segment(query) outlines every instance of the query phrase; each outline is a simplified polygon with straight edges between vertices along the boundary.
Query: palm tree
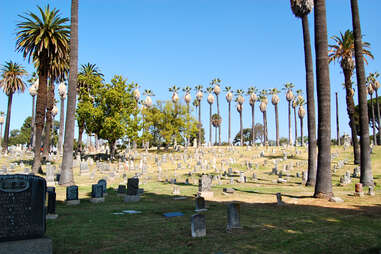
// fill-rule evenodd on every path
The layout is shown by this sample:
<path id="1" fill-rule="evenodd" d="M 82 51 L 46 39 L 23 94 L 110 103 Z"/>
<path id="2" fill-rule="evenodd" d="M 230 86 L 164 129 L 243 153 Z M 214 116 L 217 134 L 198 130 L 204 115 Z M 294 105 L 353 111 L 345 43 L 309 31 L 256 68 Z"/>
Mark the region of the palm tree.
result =
<path id="1" fill-rule="evenodd" d="M 335 95 L 336 101 L 336 127 L 337 145 L 340 146 L 340 136 L 339 132 L 340 134 L 339 127 L 339 117 L 338 102 L 338 94 L 336 91 Z"/>
<path id="2" fill-rule="evenodd" d="M 368 125 L 369 121 L 368 117 L 367 98 L 367 93 L 365 83 L 365 70 L 363 58 L 363 47 L 361 30 L 359 13 L 358 2 L 357 0 L 351 0 L 352 21 L 354 36 L 355 55 L 356 71 L 358 91 L 358 96 L 360 112 L 360 151 L 361 153 L 360 168 L 361 173 L 360 178 L 360 182 L 365 186 L 370 186 L 374 184 L 373 179 L 371 166 L 371 162 L 369 148 L 369 130 Z"/>
<path id="3" fill-rule="evenodd" d="M 22 52 L 24 58 L 28 58 L 28 61 L 38 62 L 39 87 L 37 97 L 36 108 L 35 131 L 36 135 L 34 151 L 34 158 L 32 170 L 35 174 L 40 167 L 41 161 L 40 151 L 42 131 L 44 126 L 45 112 L 47 104 L 47 82 L 50 66 L 54 59 L 62 59 L 66 58 L 69 45 L 69 26 L 64 24 L 69 20 L 66 18 L 62 18 L 58 10 L 54 9 L 51 10 L 48 5 L 44 10 L 38 6 L 41 18 L 31 12 L 28 13 L 24 16 L 20 16 L 24 21 L 17 24 L 17 36 L 16 47 L 17 51 Z M 72 44 L 75 44 L 72 37 Z"/>
<path id="4" fill-rule="evenodd" d="M 252 115 L 252 145 L 256 144 L 255 143 L 255 103 L 257 100 L 258 99 L 256 94 L 258 90 L 258 89 L 252 86 L 248 88 L 247 95 L 249 95 L 250 96 L 249 101 L 250 107 L 251 105 Z"/>
<path id="5" fill-rule="evenodd" d="M 317 155 L 316 138 L 316 129 L 315 110 L 314 87 L 313 65 L 311 45 L 308 17 L 313 8 L 313 0 L 291 0 L 291 8 L 295 16 L 301 18 L 302 22 L 303 31 L 304 49 L 305 59 L 306 81 L 307 103 L 307 110 L 308 132 L 308 178 L 306 184 L 308 186 L 314 186 L 316 181 L 316 168 L 317 164 L 316 159 Z"/>
<path id="6" fill-rule="evenodd" d="M 357 131 L 355 123 L 355 106 L 353 98 L 354 93 L 352 89 L 352 82 L 351 80 L 355 66 L 354 59 L 354 36 L 352 31 L 348 30 L 343 34 L 341 32 L 339 36 L 334 36 L 331 38 L 335 41 L 335 45 L 329 45 L 330 49 L 329 53 L 329 61 L 339 61 L 344 74 L 346 94 L 347 112 L 350 120 L 349 124 L 351 128 L 353 148 L 354 150 L 354 163 L 359 165 L 360 161 L 360 149 L 358 140 L 357 135 Z M 373 57 L 369 51 L 365 50 L 363 52 L 364 57 L 367 55 Z M 364 47 L 369 47 L 369 43 L 364 43 Z"/>
<path id="7" fill-rule="evenodd" d="M 74 134 L 75 122 L 76 100 L 76 85 L 78 77 L 78 20 L 78 0 L 71 0 L 71 15 L 70 50 L 70 70 L 68 92 L 67 105 L 66 120 L 65 124 L 64 147 L 64 151 L 63 155 L 62 164 L 61 175 L 59 183 L 61 185 L 70 185 L 74 183 L 72 164 L 73 160 L 73 154 Z"/>
<path id="8" fill-rule="evenodd" d="M 315 0 L 314 22 L 315 26 L 315 44 L 316 66 L 317 95 L 318 103 L 318 162 L 316 182 L 314 194 L 314 197 L 319 198 L 329 198 L 333 196 L 332 190 L 331 169 L 331 135 L 330 137 L 331 129 L 330 115 L 331 117 L 330 92 L 329 65 L 327 32 L 326 13 L 326 0 Z"/>
<path id="9" fill-rule="evenodd" d="M 294 84 L 292 83 L 286 83 L 285 82 L 284 87 L 285 88 L 281 89 L 286 91 L 286 99 L 288 102 L 288 120 L 289 138 L 289 145 L 292 145 L 291 128 L 291 103 L 294 97 L 292 90 L 293 87 L 294 89 Z"/>
<path id="10" fill-rule="evenodd" d="M 59 131 L 58 148 L 58 152 L 61 156 L 62 152 L 62 148 L 63 142 L 62 144 L 63 138 L 64 120 L 64 102 L 66 98 L 67 94 L 67 90 L 66 86 L 64 82 L 61 82 L 58 87 L 58 91 L 60 96 L 61 103 L 60 101 L 60 120 Z"/>
<path id="11" fill-rule="evenodd" d="M 190 140 L 190 109 L 189 105 L 191 101 L 191 97 L 190 93 L 191 91 L 191 87 L 187 86 L 182 90 L 185 92 L 184 99 L 186 103 L 187 107 L 187 147 L 189 146 Z"/>
<path id="12" fill-rule="evenodd" d="M 226 86 L 225 89 L 226 94 L 226 98 L 228 105 L 228 117 L 229 115 L 228 124 L 228 142 L 230 146 L 231 144 L 231 102 L 233 98 L 233 94 L 230 86 Z"/>
<path id="13" fill-rule="evenodd" d="M 25 85 L 22 79 L 23 76 L 27 75 L 27 73 L 24 68 L 24 67 L 19 64 L 9 61 L 4 64 L 1 69 L 2 74 L 2 78 L 0 81 L 0 85 L 3 89 L 4 93 L 8 96 L 8 105 L 6 119 L 5 129 L 4 136 L 4 140 L 2 143 L 2 151 L 7 153 L 8 149 L 8 142 L 10 123 L 13 94 L 16 92 L 20 92 L 23 93 L 25 89 Z"/>
<path id="14" fill-rule="evenodd" d="M 275 112 L 276 131 L 276 146 L 278 146 L 280 145 L 279 138 L 279 125 L 278 108 L 278 104 L 280 100 L 279 96 L 277 94 L 281 93 L 280 92 L 278 89 L 274 88 L 272 90 L 271 88 L 269 92 L 272 96 L 272 97 L 271 101 L 274 106 Z"/>
<path id="15" fill-rule="evenodd" d="M 379 77 L 379 73 L 375 72 L 376 73 L 370 73 L 368 78 L 369 78 L 372 84 L 372 86 L 376 94 L 376 108 L 378 128 L 378 137 L 377 144 L 380 145 L 381 145 L 381 126 L 380 121 L 381 121 L 379 104 L 378 95 L 378 90 L 380 87 L 380 82 L 377 80 L 375 79 Z M 375 121 L 374 119 L 374 123 L 375 125 Z"/>
<path id="16" fill-rule="evenodd" d="M 296 109 L 299 104 L 298 104 L 301 99 L 303 99 L 302 96 L 302 91 L 303 90 L 299 89 L 296 91 L 297 95 L 293 100 L 292 102 L 292 106 L 294 111 L 294 118 L 295 134 L 295 141 L 294 145 L 297 146 L 297 114 Z"/>
<path id="17" fill-rule="evenodd" d="M 219 95 L 221 91 L 220 85 L 221 81 L 219 78 L 216 78 L 211 81 L 211 85 L 214 86 L 213 89 L 214 94 L 216 95 L 217 109 L 217 113 L 220 117 L 219 100 Z M 218 134 L 219 138 L 218 145 L 221 145 L 221 122 L 218 126 Z M 222 122 L 222 119 L 221 120 Z"/>
<path id="18" fill-rule="evenodd" d="M 372 84 L 370 83 L 368 83 L 367 88 L 368 89 L 368 93 L 370 96 L 370 103 L 371 111 L 373 122 L 373 128 L 372 126 L 373 132 L 373 144 L 376 145 L 376 133 L 375 118 L 373 102 L 373 94 L 374 90 Z"/>
<path id="19" fill-rule="evenodd" d="M 201 118 L 201 101 L 203 97 L 203 89 L 202 91 L 203 86 L 202 85 L 198 85 L 195 87 L 196 93 L 196 98 L 198 102 L 198 118 L 199 124 L 198 122 L 199 136 L 199 147 L 201 147 L 201 131 L 202 127 Z"/>
<path id="20" fill-rule="evenodd" d="M 303 146 L 304 144 L 303 127 L 303 119 L 305 115 L 305 110 L 303 106 L 306 104 L 304 100 L 305 99 L 302 99 L 298 101 L 299 108 L 298 113 L 298 114 L 300 121 L 301 137 L 301 142 L 300 146 Z"/>
<path id="21" fill-rule="evenodd" d="M 210 106 L 210 113 L 209 130 L 209 144 L 212 145 L 212 105 L 214 101 L 214 97 L 212 93 L 213 93 L 213 87 L 209 87 L 205 90 L 209 93 L 208 94 L 207 100 Z"/>
<path id="22" fill-rule="evenodd" d="M 211 119 L 213 120 L 211 120 L 213 127 L 214 127 L 216 132 L 215 137 L 215 144 L 219 143 L 218 142 L 217 137 L 217 130 L 221 125 L 222 120 L 221 116 L 217 114 L 213 114 Z"/>
<path id="23" fill-rule="evenodd" d="M 179 99 L 178 93 L 179 89 L 176 85 L 173 85 L 170 89 L 169 87 L 169 92 L 170 92 L 174 93 L 172 95 L 172 101 L 174 104 L 175 105 L 176 105 Z"/>
<path id="24" fill-rule="evenodd" d="M 267 96 L 268 94 L 266 90 L 263 90 L 260 92 L 259 99 L 261 103 L 259 105 L 260 110 L 263 114 L 263 120 L 264 132 L 263 130 L 264 141 L 263 145 L 267 146 L 268 144 L 268 138 L 267 121 L 267 107 L 268 101 Z"/>
<path id="25" fill-rule="evenodd" d="M 152 104 L 153 104 L 152 101 L 151 97 L 155 96 L 151 89 L 145 89 L 143 95 L 146 96 L 145 101 L 141 103 L 142 105 L 142 109 L 141 109 L 143 117 L 143 132 L 145 131 L 147 134 L 148 130 L 147 126 L 145 125 L 144 116 L 144 108 L 151 108 Z M 143 143 L 143 148 L 144 146 L 147 150 L 149 147 L 149 141 L 145 142 L 147 143 Z"/>
<path id="26" fill-rule="evenodd" d="M 244 97 L 243 98 L 244 91 L 242 89 L 238 89 L 236 92 L 236 102 L 238 103 L 237 106 L 237 111 L 239 112 L 240 116 L 240 146 L 243 146 L 243 130 L 242 113 L 243 109 Z"/>

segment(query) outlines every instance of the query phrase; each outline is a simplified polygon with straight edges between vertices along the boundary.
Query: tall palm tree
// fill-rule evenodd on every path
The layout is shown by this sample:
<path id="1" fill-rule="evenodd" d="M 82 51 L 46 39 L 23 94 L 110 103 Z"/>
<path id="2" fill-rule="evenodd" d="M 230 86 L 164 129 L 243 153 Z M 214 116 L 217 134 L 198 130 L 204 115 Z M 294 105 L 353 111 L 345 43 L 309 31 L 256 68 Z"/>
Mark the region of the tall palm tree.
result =
<path id="1" fill-rule="evenodd" d="M 151 97 L 155 96 L 151 89 L 145 89 L 143 93 L 144 96 L 146 96 L 145 100 L 141 103 L 142 105 L 141 110 L 143 118 L 143 135 L 145 131 L 146 135 L 148 132 L 148 126 L 145 124 L 144 117 L 145 108 L 150 109 L 153 103 Z M 145 147 L 145 149 L 148 149 L 149 147 L 148 139 L 145 143 L 143 141 L 143 147 Z M 146 137 L 144 134 L 143 137 Z"/>
<path id="2" fill-rule="evenodd" d="M 338 94 L 336 91 L 335 95 L 336 101 L 336 127 L 337 145 L 340 146 L 340 136 L 339 132 L 340 134 L 339 127 L 339 117 L 338 102 Z"/>
<path id="3" fill-rule="evenodd" d="M 296 108 L 297 108 L 299 104 L 298 104 L 301 99 L 303 99 L 302 96 L 302 91 L 303 90 L 299 89 L 296 91 L 297 95 L 293 100 L 292 102 L 292 106 L 294 111 L 294 118 L 295 134 L 295 141 L 294 145 L 297 146 L 298 141 L 297 140 L 297 115 Z"/>
<path id="4" fill-rule="evenodd" d="M 61 185 L 70 185 L 74 183 L 72 164 L 73 160 L 74 131 L 75 125 L 76 97 L 76 85 L 78 77 L 78 19 L 78 0 L 71 0 L 71 15 L 70 50 L 70 66 L 69 83 L 68 90 L 67 107 L 65 127 L 64 144 L 64 150 L 62 162 L 61 175 L 59 183 Z"/>
<path id="5" fill-rule="evenodd" d="M 267 120 L 267 107 L 268 101 L 267 96 L 268 94 L 266 90 L 262 90 L 260 93 L 259 98 L 260 102 L 259 107 L 263 115 L 263 120 L 264 132 L 263 130 L 264 141 L 263 145 L 267 146 L 268 144 L 268 139 Z"/>
<path id="6" fill-rule="evenodd" d="M 213 91 L 216 96 L 217 108 L 217 112 L 218 116 L 220 116 L 219 101 L 219 95 L 221 91 L 220 85 L 221 81 L 219 78 L 216 78 L 211 81 L 211 85 L 213 86 Z M 217 126 L 218 130 L 218 134 L 219 138 L 218 145 L 221 145 L 221 123 Z M 222 122 L 222 119 L 221 120 Z"/>
<path id="7" fill-rule="evenodd" d="M 180 88 L 179 88 L 175 85 L 173 85 L 170 89 L 169 87 L 169 92 L 172 92 L 172 98 L 171 98 L 173 103 L 174 103 L 175 106 L 179 100 L 178 92 Z"/>
<path id="8" fill-rule="evenodd" d="M 380 122 L 381 122 L 379 103 L 378 96 L 378 90 L 380 87 L 380 82 L 375 78 L 378 78 L 380 74 L 377 72 L 373 73 L 370 73 L 368 78 L 369 78 L 372 84 L 372 86 L 376 94 L 376 108 L 378 129 L 378 137 L 377 144 L 380 145 L 381 145 L 381 126 Z M 374 121 L 375 123 L 375 120 Z"/>
<path id="9" fill-rule="evenodd" d="M 308 186 L 314 186 L 316 181 L 316 170 L 317 164 L 316 160 L 317 156 L 316 137 L 316 129 L 315 110 L 314 87 L 313 65 L 310 35 L 308 17 L 313 8 L 313 0 L 291 0 L 291 8 L 295 16 L 301 18 L 302 22 L 303 32 L 304 47 L 305 61 L 306 81 L 307 103 L 307 110 L 308 132 L 308 178 L 306 184 Z"/>
<path id="10" fill-rule="evenodd" d="M 298 107 L 299 105 L 298 114 L 300 121 L 301 138 L 301 141 L 300 146 L 303 146 L 304 142 L 303 129 L 303 119 L 305 115 L 305 110 L 303 106 L 306 104 L 304 100 L 305 99 L 302 99 L 298 101 Z"/>
<path id="11" fill-rule="evenodd" d="M 228 104 L 228 144 L 231 145 L 231 102 L 233 98 L 233 94 L 230 86 L 226 86 L 224 92 L 225 90 L 226 95 L 226 99 Z"/>
<path id="12" fill-rule="evenodd" d="M 373 83 L 368 83 L 367 90 L 368 88 L 368 93 L 370 96 L 370 101 L 371 113 L 373 121 L 372 127 L 373 133 L 373 144 L 376 145 L 376 133 L 375 118 L 373 102 L 373 96 L 374 90 L 372 84 Z"/>
<path id="13" fill-rule="evenodd" d="M 198 102 L 198 119 L 199 123 L 198 124 L 199 133 L 199 137 L 198 144 L 200 148 L 201 146 L 201 131 L 202 127 L 201 118 L 201 101 L 203 97 L 203 89 L 202 91 L 203 86 L 202 85 L 198 85 L 195 87 L 196 93 L 196 98 Z"/>
<path id="14" fill-rule="evenodd" d="M 252 86 L 248 88 L 247 95 L 249 95 L 250 96 L 249 101 L 250 107 L 251 105 L 252 115 L 252 131 L 251 129 L 252 135 L 252 143 L 254 146 L 255 142 L 255 103 L 257 100 L 258 99 L 256 94 L 258 91 L 258 89 Z"/>
<path id="15" fill-rule="evenodd" d="M 292 145 L 291 128 L 291 103 L 294 97 L 293 93 L 292 88 L 294 88 L 294 84 L 289 82 L 284 84 L 284 88 L 281 89 L 286 91 L 286 99 L 288 102 L 288 118 L 289 140 L 289 145 Z"/>
<path id="16" fill-rule="evenodd" d="M 47 83 L 49 68 L 54 59 L 62 59 L 66 58 L 69 45 L 69 26 L 64 24 L 69 20 L 62 17 L 57 9 L 52 9 L 48 6 L 43 10 L 40 6 L 38 9 L 41 17 L 31 12 L 27 13 L 25 16 L 19 15 L 24 20 L 17 24 L 16 50 L 23 53 L 23 57 L 38 63 L 39 86 L 36 105 L 36 110 L 35 129 L 36 135 L 34 151 L 33 172 L 37 173 L 41 163 L 41 157 L 40 152 L 42 131 L 44 126 L 45 111 L 47 104 Z"/>
<path id="17" fill-rule="evenodd" d="M 243 110 L 244 96 L 243 98 L 244 91 L 241 89 L 237 89 L 236 92 L 236 102 L 238 103 L 237 108 L 238 111 L 240 115 L 240 146 L 243 146 L 243 141 L 244 143 L 243 136 L 243 127 L 242 114 Z"/>
<path id="18" fill-rule="evenodd" d="M 212 145 L 212 105 L 214 102 L 214 97 L 212 93 L 213 93 L 213 87 L 209 87 L 205 90 L 209 93 L 208 94 L 207 100 L 210 106 L 210 113 L 209 130 L 209 144 Z"/>
<path id="19" fill-rule="evenodd" d="M 276 88 L 272 88 L 274 89 L 270 89 L 269 93 L 273 96 L 272 97 L 271 101 L 274 106 L 275 112 L 276 131 L 276 146 L 278 146 L 280 145 L 279 138 L 279 125 L 278 108 L 278 104 L 280 100 L 279 96 L 277 95 L 281 92 Z"/>
<path id="20" fill-rule="evenodd" d="M 4 137 L 2 144 L 2 151 L 7 153 L 8 149 L 8 142 L 10 123 L 13 94 L 16 92 L 21 92 L 23 93 L 25 89 L 25 85 L 22 79 L 23 76 L 27 75 L 27 73 L 22 65 L 9 61 L 4 64 L 1 69 L 2 74 L 2 78 L 0 81 L 0 85 L 3 89 L 4 93 L 8 96 L 8 106 L 7 111 L 5 128 Z"/>
<path id="21" fill-rule="evenodd" d="M 331 129 L 331 123 L 330 118 L 331 114 L 330 95 L 329 63 L 328 52 L 327 28 L 326 17 L 326 0 L 314 0 L 315 9 L 314 13 L 315 35 L 316 73 L 318 108 L 318 162 L 316 182 L 314 194 L 314 197 L 319 198 L 329 198 L 333 196 L 332 190 L 331 161 L 331 135 L 330 137 Z"/>
<path id="22" fill-rule="evenodd" d="M 59 131 L 58 148 L 58 152 L 61 156 L 62 152 L 62 148 L 63 142 L 62 144 L 63 138 L 64 120 L 64 104 L 65 106 L 64 102 L 66 98 L 67 94 L 67 90 L 66 86 L 64 82 L 61 82 L 58 87 L 58 90 L 61 102 L 60 103 L 60 120 Z"/>
<path id="23" fill-rule="evenodd" d="M 187 109 L 187 142 L 187 147 L 189 146 L 190 140 L 190 107 L 189 105 L 191 101 L 191 97 L 190 93 L 191 91 L 191 87 L 187 86 L 186 87 L 182 89 L 185 93 L 184 98 L 185 103 L 186 101 Z"/>
<path id="24" fill-rule="evenodd" d="M 334 36 L 331 38 L 335 41 L 335 45 L 329 45 L 329 62 L 336 61 L 340 62 L 341 67 L 343 71 L 344 75 L 346 94 L 347 112 L 350 120 L 349 124 L 351 128 L 352 139 L 354 154 L 354 164 L 360 164 L 360 149 L 358 140 L 357 135 L 357 131 L 355 123 L 355 106 L 353 97 L 352 82 L 351 80 L 355 66 L 354 59 L 354 36 L 352 31 L 348 30 L 344 34 L 340 33 L 340 36 Z M 363 57 L 368 56 L 373 57 L 371 53 L 367 50 L 363 50 Z M 369 47 L 370 43 L 364 43 L 364 47 Z"/>
<path id="25" fill-rule="evenodd" d="M 371 166 L 371 162 L 369 150 L 369 130 L 368 125 L 369 121 L 368 117 L 367 98 L 367 93 L 365 83 L 365 70 L 363 58 L 363 47 L 359 13 L 358 2 L 357 0 L 351 0 L 352 19 L 352 23 L 354 35 L 355 56 L 356 70 L 357 81 L 358 91 L 358 96 L 360 112 L 360 150 L 361 154 L 360 167 L 361 174 L 360 175 L 360 182 L 365 186 L 369 186 L 374 184 L 373 179 Z"/>

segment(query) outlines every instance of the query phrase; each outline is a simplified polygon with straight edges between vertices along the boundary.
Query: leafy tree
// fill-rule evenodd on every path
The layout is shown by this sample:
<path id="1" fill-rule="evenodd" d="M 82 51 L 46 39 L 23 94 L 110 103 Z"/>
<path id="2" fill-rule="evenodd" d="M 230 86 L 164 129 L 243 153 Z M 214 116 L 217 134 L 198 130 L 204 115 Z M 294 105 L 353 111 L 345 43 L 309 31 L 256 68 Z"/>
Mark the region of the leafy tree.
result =
<path id="1" fill-rule="evenodd" d="M 254 131 L 255 135 L 254 140 L 252 137 L 252 128 L 245 128 L 242 130 L 243 136 L 243 143 L 251 145 L 253 144 L 253 140 L 256 142 L 257 141 L 261 142 L 262 139 L 263 141 L 264 135 L 264 129 L 262 124 L 261 123 L 257 123 L 254 128 Z M 236 144 L 240 143 L 241 137 L 241 132 L 239 131 L 235 136 L 235 137 L 233 141 L 233 145 L 238 145 Z"/>

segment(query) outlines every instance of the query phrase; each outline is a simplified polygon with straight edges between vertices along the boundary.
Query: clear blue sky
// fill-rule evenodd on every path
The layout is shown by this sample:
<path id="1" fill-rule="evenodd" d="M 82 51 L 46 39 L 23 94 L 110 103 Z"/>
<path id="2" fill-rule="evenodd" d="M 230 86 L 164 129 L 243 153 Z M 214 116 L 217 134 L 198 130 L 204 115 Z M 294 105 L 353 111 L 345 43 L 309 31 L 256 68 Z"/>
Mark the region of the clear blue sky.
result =
<path id="1" fill-rule="evenodd" d="M 285 82 L 293 82 L 297 89 L 305 89 L 304 57 L 301 20 L 294 17 L 290 9 L 289 0 L 194 0 L 190 1 L 180 0 L 79 0 L 79 64 L 93 63 L 99 66 L 107 82 L 116 74 L 124 75 L 130 81 L 138 82 L 143 88 L 151 88 L 156 95 L 153 99 L 170 99 L 168 88 L 174 84 L 181 87 L 202 84 L 205 88 L 213 78 L 219 77 L 222 81 L 222 87 L 229 85 L 235 90 L 239 88 L 246 90 L 249 86 L 253 85 L 260 89 L 277 87 L 281 88 Z M 29 72 L 33 72 L 33 66 L 25 61 L 15 50 L 16 24 L 21 20 L 18 15 L 30 11 L 37 12 L 37 5 L 44 6 L 48 4 L 59 9 L 64 17 L 70 17 L 70 0 L 19 0 L 17 1 L 3 1 L 0 10 L 0 64 L 12 60 L 24 65 Z M 366 72 L 380 71 L 381 29 L 377 20 L 381 12 L 381 1 L 369 0 L 359 0 L 361 24 L 364 40 L 371 43 L 371 49 L 375 57 L 366 68 Z M 328 37 L 352 28 L 350 6 L 350 0 L 327 0 Z M 336 137 L 336 128 L 334 110 L 334 93 L 339 92 L 340 131 L 349 133 L 348 120 L 345 103 L 345 92 L 341 85 L 344 79 L 339 64 L 331 64 L 330 72 L 332 103 L 332 138 Z M 27 93 L 14 95 L 12 110 L 11 129 L 19 128 L 27 116 L 31 115 L 32 98 Z M 280 135 L 287 138 L 287 103 L 282 93 L 280 104 Z M 222 128 L 223 140 L 227 140 L 227 105 L 224 94 L 220 94 L 221 114 L 223 119 Z M 268 109 L 268 118 L 270 139 L 275 139 L 274 109 L 270 102 Z M 232 113 L 232 137 L 239 131 L 239 116 L 234 107 Z M 244 127 L 249 127 L 251 123 L 250 107 L 247 98 L 244 105 Z M 208 126 L 209 111 L 205 95 L 202 107 L 202 118 L 204 126 Z M 0 111 L 6 111 L 7 98 L 2 92 L 0 98 Z M 313 51 L 314 55 L 313 14 L 309 17 Z M 262 122 L 262 116 L 256 105 L 256 122 Z M 210 134 L 206 127 L 206 139 Z M 307 123 L 305 118 L 305 134 Z"/>

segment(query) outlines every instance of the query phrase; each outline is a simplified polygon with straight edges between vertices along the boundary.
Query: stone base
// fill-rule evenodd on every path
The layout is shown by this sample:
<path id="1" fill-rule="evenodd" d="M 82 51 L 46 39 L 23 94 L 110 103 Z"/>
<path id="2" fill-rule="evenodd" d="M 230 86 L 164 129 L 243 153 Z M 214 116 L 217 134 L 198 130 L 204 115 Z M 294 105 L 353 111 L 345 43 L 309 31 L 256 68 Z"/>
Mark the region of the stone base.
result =
<path id="1" fill-rule="evenodd" d="M 205 191 L 203 192 L 198 192 L 198 195 L 204 198 L 205 199 L 210 199 L 214 197 L 214 192 L 209 191 Z"/>
<path id="2" fill-rule="evenodd" d="M 136 202 L 140 201 L 140 196 L 138 195 L 126 195 L 124 199 L 124 202 Z"/>
<path id="3" fill-rule="evenodd" d="M 54 220 L 58 218 L 58 214 L 47 214 L 46 217 L 47 220 Z"/>
<path id="4" fill-rule="evenodd" d="M 90 202 L 92 203 L 96 203 L 94 204 L 98 203 L 102 203 L 106 200 L 105 199 L 104 197 L 100 198 L 90 198 Z"/>
<path id="5" fill-rule="evenodd" d="M 65 201 L 66 205 L 79 205 L 80 204 L 80 200 L 67 200 Z"/>
<path id="6" fill-rule="evenodd" d="M 2 242 L 0 244 L 0 253 L 3 254 L 15 254 L 19 253 L 28 254 L 53 254 L 52 240 L 49 238 L 44 237 L 44 238 L 31 239 L 25 240 L 14 241 Z"/>
<path id="7" fill-rule="evenodd" d="M 194 211 L 198 213 L 203 212 L 205 212 L 209 210 L 205 208 L 202 209 L 195 209 Z"/>

